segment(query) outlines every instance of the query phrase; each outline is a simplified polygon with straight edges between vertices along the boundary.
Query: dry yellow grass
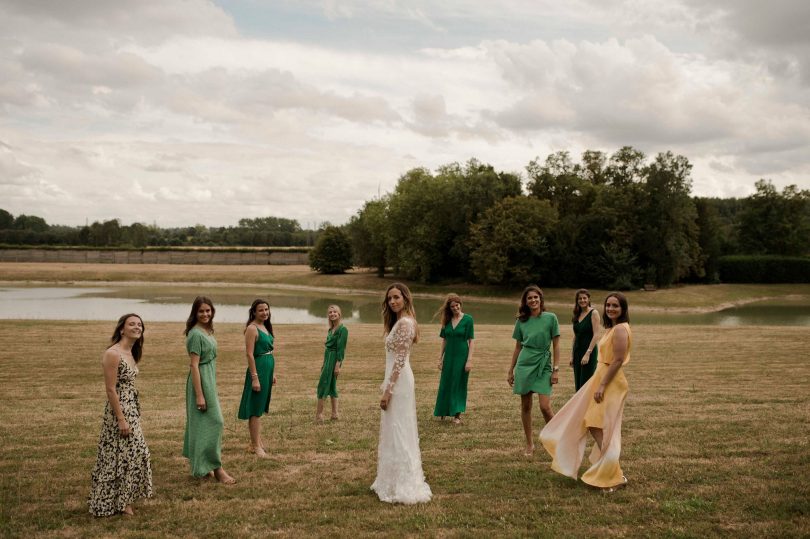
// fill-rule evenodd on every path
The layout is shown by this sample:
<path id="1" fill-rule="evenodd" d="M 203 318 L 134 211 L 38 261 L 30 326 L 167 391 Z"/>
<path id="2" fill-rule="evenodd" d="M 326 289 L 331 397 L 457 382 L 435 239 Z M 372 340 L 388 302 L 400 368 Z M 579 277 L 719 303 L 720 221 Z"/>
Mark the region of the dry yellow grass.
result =
<path id="1" fill-rule="evenodd" d="M 279 380 L 263 430 L 272 458 L 263 462 L 246 453 L 247 425 L 235 419 L 244 373 L 240 325 L 219 325 L 219 391 L 226 419 L 223 461 L 239 483 L 231 487 L 193 480 L 181 455 L 187 366 L 180 323 L 155 324 L 146 321 L 147 346 L 139 380 L 144 428 L 153 456 L 155 498 L 136 504 L 137 518 L 94 519 L 87 513 L 86 502 L 104 398 L 99 359 L 114 323 L 0 321 L 0 535 L 21 537 L 308 536 L 369 536 L 740 537 L 801 537 L 809 534 L 808 439 L 810 369 L 805 328 L 725 328 L 641 326 L 634 328 L 635 347 L 628 373 L 631 388 L 625 415 L 623 465 L 630 487 L 608 496 L 550 472 L 547 456 L 539 451 L 531 461 L 521 457 L 522 439 L 517 400 L 504 380 L 512 346 L 510 327 L 480 325 L 465 424 L 458 427 L 431 418 L 438 376 L 434 366 L 439 344 L 436 326 L 425 326 L 413 356 L 424 467 L 435 497 L 430 504 L 406 507 L 382 504 L 368 488 L 374 478 L 378 424 L 377 391 L 384 365 L 379 325 L 351 325 L 347 362 L 340 382 L 342 419 L 337 423 L 314 424 L 314 392 L 322 357 L 323 326 L 277 326 Z M 556 409 L 572 394 L 572 376 L 566 370 L 552 400 Z M 564 327 L 563 350 L 570 345 L 570 328 Z"/>

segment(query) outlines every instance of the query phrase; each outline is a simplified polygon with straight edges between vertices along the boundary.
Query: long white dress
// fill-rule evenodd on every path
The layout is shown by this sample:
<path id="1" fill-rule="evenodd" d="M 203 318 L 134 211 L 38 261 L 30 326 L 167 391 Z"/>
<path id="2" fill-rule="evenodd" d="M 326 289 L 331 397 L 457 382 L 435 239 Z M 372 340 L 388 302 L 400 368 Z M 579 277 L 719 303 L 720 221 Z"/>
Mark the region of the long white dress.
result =
<path id="1" fill-rule="evenodd" d="M 432 494 L 429 486 L 425 481 L 421 459 L 416 413 L 414 379 L 409 361 L 410 351 L 415 334 L 415 321 L 409 317 L 403 317 L 395 323 L 392 329 L 385 339 L 386 359 L 386 371 L 381 391 L 385 391 L 394 372 L 399 372 L 398 378 L 393 387 L 392 397 L 386 410 L 381 412 L 377 476 L 371 487 L 383 502 L 412 504 L 430 501 Z"/>

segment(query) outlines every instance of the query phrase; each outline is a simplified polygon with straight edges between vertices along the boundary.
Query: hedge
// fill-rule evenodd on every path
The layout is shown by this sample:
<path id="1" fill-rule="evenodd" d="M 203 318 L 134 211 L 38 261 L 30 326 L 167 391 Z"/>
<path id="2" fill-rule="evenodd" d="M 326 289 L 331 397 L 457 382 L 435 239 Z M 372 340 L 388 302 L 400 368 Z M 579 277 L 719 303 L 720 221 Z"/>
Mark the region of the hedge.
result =
<path id="1" fill-rule="evenodd" d="M 810 283 L 810 257 L 795 257 L 771 255 L 733 255 L 720 257 L 718 261 L 719 274 L 721 282 L 730 283 Z"/>

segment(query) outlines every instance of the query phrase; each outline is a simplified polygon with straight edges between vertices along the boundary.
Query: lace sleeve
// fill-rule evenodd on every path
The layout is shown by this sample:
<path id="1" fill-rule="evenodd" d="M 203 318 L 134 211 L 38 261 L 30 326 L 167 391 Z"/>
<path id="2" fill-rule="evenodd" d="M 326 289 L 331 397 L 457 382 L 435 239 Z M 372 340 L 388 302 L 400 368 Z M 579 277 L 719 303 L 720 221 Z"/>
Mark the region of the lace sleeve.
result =
<path id="1" fill-rule="evenodd" d="M 388 386 L 388 390 L 392 390 L 396 381 L 408 358 L 415 334 L 415 328 L 413 320 L 409 318 L 403 318 L 396 324 L 392 330 L 391 343 L 394 356 L 394 363 Z"/>

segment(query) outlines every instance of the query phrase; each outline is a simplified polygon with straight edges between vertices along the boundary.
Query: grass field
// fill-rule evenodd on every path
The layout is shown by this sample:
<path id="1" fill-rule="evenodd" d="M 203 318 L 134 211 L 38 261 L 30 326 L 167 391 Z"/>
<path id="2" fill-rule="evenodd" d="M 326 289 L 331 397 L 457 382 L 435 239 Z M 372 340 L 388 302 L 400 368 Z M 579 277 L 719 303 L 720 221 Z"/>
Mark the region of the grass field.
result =
<path id="1" fill-rule="evenodd" d="M 379 417 L 377 389 L 385 367 L 379 325 L 352 325 L 346 364 L 340 381 L 342 417 L 338 423 L 314 424 L 314 390 L 319 373 L 325 328 L 317 326 L 276 326 L 278 382 L 263 430 L 272 458 L 262 462 L 245 451 L 248 441 L 246 424 L 235 419 L 244 373 L 240 325 L 217 325 L 219 390 L 226 421 L 222 461 L 239 482 L 232 487 L 192 479 L 181 455 L 187 363 L 180 323 L 146 323 L 146 350 L 139 380 L 143 425 L 152 454 L 155 497 L 135 504 L 136 517 L 95 519 L 88 514 L 86 503 L 104 400 L 100 358 L 114 323 L 0 321 L 0 535 L 14 537 L 316 536 L 591 537 L 807 537 L 810 532 L 810 449 L 807 425 L 810 420 L 810 372 L 806 328 L 640 326 L 634 329 L 634 348 L 628 374 L 630 393 L 625 411 L 622 462 L 629 488 L 607 495 L 551 472 L 544 451 L 525 459 L 517 399 L 504 381 L 513 343 L 508 326 L 477 326 L 477 346 L 465 424 L 457 427 L 431 418 L 438 378 L 434 363 L 439 347 L 436 326 L 422 325 L 423 338 L 412 353 L 424 469 L 435 498 L 427 505 L 405 506 L 382 504 L 368 488 L 374 478 Z M 565 370 L 551 402 L 558 409 L 573 392 L 572 375 Z M 563 351 L 570 347 L 570 327 L 563 325 Z M 543 421 L 535 409 L 536 431 Z"/>

